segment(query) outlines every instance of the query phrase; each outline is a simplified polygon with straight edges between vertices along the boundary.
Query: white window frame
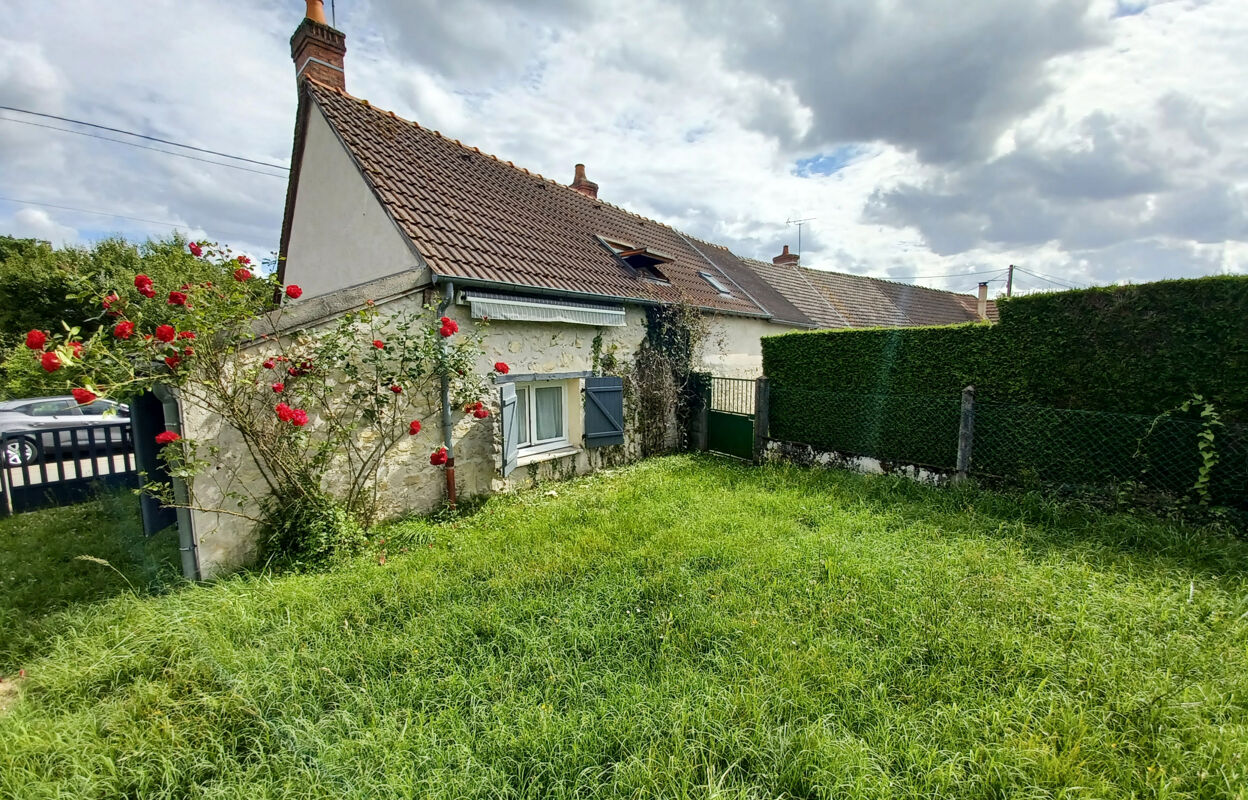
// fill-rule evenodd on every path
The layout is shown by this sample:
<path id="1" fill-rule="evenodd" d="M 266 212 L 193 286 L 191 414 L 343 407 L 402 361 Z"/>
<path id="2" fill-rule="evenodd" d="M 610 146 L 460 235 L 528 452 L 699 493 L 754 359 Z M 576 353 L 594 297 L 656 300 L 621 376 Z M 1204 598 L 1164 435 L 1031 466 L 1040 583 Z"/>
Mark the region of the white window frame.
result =
<path id="1" fill-rule="evenodd" d="M 521 458 L 570 446 L 569 433 L 569 411 L 567 381 L 552 380 L 515 383 L 517 395 L 517 413 L 521 402 L 525 410 L 524 431 L 529 440 L 518 442 L 517 458 Z M 561 392 L 561 406 L 562 412 L 561 437 L 534 442 L 531 437 L 536 433 L 536 418 L 535 389 L 558 388 Z M 526 396 L 522 402 L 519 396 L 523 391 Z"/>

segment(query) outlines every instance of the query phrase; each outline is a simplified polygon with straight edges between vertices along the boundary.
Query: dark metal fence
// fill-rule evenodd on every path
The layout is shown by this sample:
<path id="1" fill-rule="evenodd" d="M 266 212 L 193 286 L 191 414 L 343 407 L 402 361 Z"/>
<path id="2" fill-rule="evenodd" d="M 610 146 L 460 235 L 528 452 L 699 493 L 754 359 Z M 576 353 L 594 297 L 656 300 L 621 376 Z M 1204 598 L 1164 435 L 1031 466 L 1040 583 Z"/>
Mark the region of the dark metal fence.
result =
<path id="1" fill-rule="evenodd" d="M 138 488 L 139 478 L 135 461 L 132 430 L 129 421 L 68 428 L 49 428 L 32 431 L 0 434 L 0 456 L 3 460 L 0 476 L 3 490 L 4 512 L 10 514 L 46 507 L 78 502 L 88 499 L 99 490 L 119 487 Z"/>
<path id="2" fill-rule="evenodd" d="M 980 401 L 967 394 L 942 397 L 848 393 L 771 385 L 769 438 L 851 456 L 863 456 L 898 465 L 912 465 L 1015 482 L 1093 488 L 1133 485 L 1175 496 L 1193 495 L 1203 471 L 1208 472 L 1206 499 L 1221 505 L 1248 508 L 1248 425 L 1228 423 L 1209 426 L 1200 419 L 1175 414 L 1151 416 Z M 1216 461 L 1206 470 L 1202 443 L 1210 440 Z"/>

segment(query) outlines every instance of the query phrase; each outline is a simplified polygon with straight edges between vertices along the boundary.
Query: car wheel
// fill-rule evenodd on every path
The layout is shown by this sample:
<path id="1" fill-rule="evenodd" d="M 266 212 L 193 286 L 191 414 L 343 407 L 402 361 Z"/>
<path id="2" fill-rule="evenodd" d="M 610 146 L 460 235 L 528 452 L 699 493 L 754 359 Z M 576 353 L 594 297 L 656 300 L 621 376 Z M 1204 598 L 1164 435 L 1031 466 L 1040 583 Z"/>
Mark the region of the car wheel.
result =
<path id="1" fill-rule="evenodd" d="M 4 454 L 5 462 L 11 466 L 23 466 L 37 461 L 40 455 L 38 445 L 30 439 L 11 439 L 5 446 Z"/>

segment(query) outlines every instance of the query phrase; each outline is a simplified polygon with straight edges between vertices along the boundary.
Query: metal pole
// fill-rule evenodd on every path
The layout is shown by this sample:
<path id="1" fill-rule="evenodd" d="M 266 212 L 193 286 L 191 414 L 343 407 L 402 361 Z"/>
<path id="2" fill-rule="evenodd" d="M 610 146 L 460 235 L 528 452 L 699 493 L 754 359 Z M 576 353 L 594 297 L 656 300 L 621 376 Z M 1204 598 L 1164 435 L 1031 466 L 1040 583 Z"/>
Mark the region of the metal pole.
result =
<path id="1" fill-rule="evenodd" d="M 1012 288 L 1015 265 L 1009 264 L 1007 272 L 1007 278 L 1006 297 L 1012 297 Z"/>
<path id="2" fill-rule="evenodd" d="M 960 424 L 957 457 L 957 480 L 965 480 L 971 467 L 974 432 L 974 400 L 975 390 L 973 386 L 968 386 L 962 391 Z"/>
<path id="3" fill-rule="evenodd" d="M 755 463 L 761 463 L 765 454 L 766 441 L 769 434 L 769 380 L 765 377 L 761 377 L 755 381 L 754 412 L 754 430 L 753 459 Z"/>
<path id="4" fill-rule="evenodd" d="M 444 446 L 448 457 L 445 468 L 448 505 L 452 510 L 456 508 L 455 463 L 452 436 L 452 419 L 449 395 L 449 378 L 444 369 L 440 379 L 441 416 Z M 454 300 L 454 285 L 452 281 L 447 281 L 444 286 L 442 299 L 437 307 L 437 314 L 441 317 Z M 449 347 L 447 339 L 443 338 L 440 344 L 444 358 Z"/>

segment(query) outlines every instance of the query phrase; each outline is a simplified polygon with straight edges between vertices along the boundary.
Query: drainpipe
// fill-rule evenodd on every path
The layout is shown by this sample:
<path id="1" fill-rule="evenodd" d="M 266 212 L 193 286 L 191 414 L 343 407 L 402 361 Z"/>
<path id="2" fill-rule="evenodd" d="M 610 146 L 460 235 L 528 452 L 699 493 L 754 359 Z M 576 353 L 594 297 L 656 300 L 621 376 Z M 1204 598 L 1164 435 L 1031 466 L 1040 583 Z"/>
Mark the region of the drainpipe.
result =
<path id="1" fill-rule="evenodd" d="M 190 509 L 186 507 L 189 503 L 189 492 L 185 479 L 175 476 L 170 476 L 174 501 L 177 505 L 176 514 L 182 570 L 185 579 L 198 581 L 202 579 L 197 537 L 194 527 L 194 518 Z M 165 421 L 165 428 L 181 435 L 184 425 L 181 409 L 176 393 L 168 387 L 156 385 L 153 392 L 161 402 Z"/>
<path id="2" fill-rule="evenodd" d="M 440 379 L 441 409 L 443 441 L 448 457 L 445 468 L 448 505 L 453 511 L 456 507 L 455 463 L 452 435 L 452 417 L 449 402 L 449 376 L 443 373 Z M 440 318 L 454 300 L 454 281 L 447 280 L 443 286 L 443 296 L 437 308 L 437 313 Z M 444 338 L 440 343 L 444 356 L 449 347 L 449 342 Z"/>

